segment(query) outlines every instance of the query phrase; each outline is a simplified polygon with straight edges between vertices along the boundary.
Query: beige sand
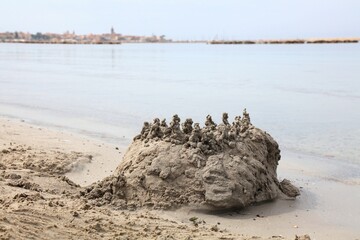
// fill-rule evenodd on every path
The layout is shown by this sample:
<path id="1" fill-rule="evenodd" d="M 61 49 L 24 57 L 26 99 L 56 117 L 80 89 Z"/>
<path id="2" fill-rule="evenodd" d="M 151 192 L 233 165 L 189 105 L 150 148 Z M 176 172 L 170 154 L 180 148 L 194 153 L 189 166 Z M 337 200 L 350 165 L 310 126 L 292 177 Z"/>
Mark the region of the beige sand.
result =
<path id="1" fill-rule="evenodd" d="M 50 130 L 39 126 L 31 125 L 21 121 L 5 119 L 0 119 L 0 149 L 4 149 L 16 147 L 26 149 L 28 154 L 36 154 L 28 160 L 33 164 L 42 164 L 42 166 L 48 165 L 47 170 L 51 164 L 55 164 L 59 166 L 63 165 L 63 167 L 67 166 L 72 168 L 72 173 L 64 169 L 68 176 L 79 184 L 83 186 L 102 179 L 110 174 L 114 171 L 122 157 L 124 150 L 121 146 L 116 146 L 80 136 L 75 134 Z M 17 159 L 18 164 L 22 164 L 25 160 Z M 20 152 L 19 155 L 25 155 Z"/>
<path id="2" fill-rule="evenodd" d="M 260 239 L 294 239 L 296 234 L 301 235 L 308 233 L 314 239 L 360 239 L 358 198 L 360 199 L 360 189 L 358 184 L 345 184 L 341 182 L 315 178 L 311 174 L 307 175 L 307 169 L 301 169 L 294 163 L 280 163 L 280 177 L 287 177 L 303 188 L 302 195 L 296 202 L 276 201 L 238 211 L 222 213 L 199 212 L 193 209 L 183 209 L 176 211 L 148 211 L 144 209 L 135 211 L 119 211 L 103 207 L 91 208 L 78 194 L 81 189 L 77 184 L 84 186 L 99 180 L 113 172 L 121 159 L 124 149 L 117 150 L 116 146 L 68 133 L 41 128 L 16 120 L 0 119 L 0 239 L 119 239 L 249 239 L 253 236 L 260 236 Z M 345 200 L 341 196 L 348 195 L 353 194 Z M 193 217 L 197 217 L 195 221 L 189 221 Z"/>

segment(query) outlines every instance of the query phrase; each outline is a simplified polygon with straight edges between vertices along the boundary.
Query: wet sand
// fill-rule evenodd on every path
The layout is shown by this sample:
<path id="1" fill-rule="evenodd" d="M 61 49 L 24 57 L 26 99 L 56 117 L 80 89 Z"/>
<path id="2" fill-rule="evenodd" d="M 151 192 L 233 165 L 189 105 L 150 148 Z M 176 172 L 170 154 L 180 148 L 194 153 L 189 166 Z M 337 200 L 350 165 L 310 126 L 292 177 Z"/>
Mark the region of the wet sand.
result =
<path id="1" fill-rule="evenodd" d="M 0 237 L 25 238 L 30 235 L 35 239 L 45 239 L 60 237 L 85 239 L 91 237 L 95 239 L 127 239 L 141 238 L 150 239 L 171 239 L 166 236 L 172 236 L 176 239 L 185 239 L 189 236 L 193 239 L 240 239 L 258 236 L 264 239 L 294 239 L 295 235 L 309 234 L 314 239 L 360 239 L 360 208 L 358 204 L 360 196 L 359 166 L 342 164 L 329 160 L 283 151 L 278 171 L 279 178 L 288 178 L 301 188 L 301 195 L 296 201 L 278 200 L 239 210 L 220 212 L 200 211 L 189 207 L 174 211 L 150 211 L 142 209 L 133 212 L 119 211 L 103 207 L 89 209 L 86 203 L 76 195 L 82 187 L 97 181 L 111 174 L 121 160 L 125 148 L 66 132 L 60 132 L 29 124 L 13 119 L 0 119 L 0 150 L 7 150 L 0 153 L 0 193 Z M 194 217 L 204 221 L 197 227 L 188 219 Z"/>

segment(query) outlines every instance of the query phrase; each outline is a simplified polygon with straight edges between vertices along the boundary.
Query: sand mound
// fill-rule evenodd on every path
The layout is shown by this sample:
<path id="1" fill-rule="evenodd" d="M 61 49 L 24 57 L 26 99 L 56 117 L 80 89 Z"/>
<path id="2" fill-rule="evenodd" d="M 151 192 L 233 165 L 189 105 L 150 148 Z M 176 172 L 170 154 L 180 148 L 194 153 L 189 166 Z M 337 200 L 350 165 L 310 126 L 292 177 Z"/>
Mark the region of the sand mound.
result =
<path id="1" fill-rule="evenodd" d="M 17 145 L 10 143 L 10 147 L 0 150 L 0 170 L 5 170 L 6 168 L 15 169 L 27 169 L 54 174 L 63 174 L 68 172 L 79 164 L 83 163 L 90 162 L 92 158 L 92 156 L 81 154 L 83 153 L 71 151 L 71 153 L 67 153 L 59 151 L 51 150 L 50 154 L 47 152 L 40 150 L 34 149 L 29 146 Z"/>
<path id="2" fill-rule="evenodd" d="M 82 193 L 96 205 L 110 204 L 122 208 L 134 208 L 142 206 L 150 206 L 156 208 L 164 208 L 177 207 L 185 205 L 198 205 L 219 208 L 245 207 L 251 204 L 273 199 L 279 196 L 297 197 L 300 191 L 287 180 L 280 183 L 277 178 L 276 170 L 280 156 L 280 151 L 277 143 L 269 134 L 251 125 L 249 114 L 244 110 L 242 117 L 236 117 L 234 123 L 229 124 L 227 114 L 223 113 L 223 123 L 217 125 L 212 121 L 211 116 L 207 116 L 204 128 L 200 128 L 199 124 L 188 119 L 180 126 L 180 118 L 175 114 L 169 127 L 164 120 L 155 119 L 153 124 L 145 123 L 140 135 L 135 137 L 116 173 L 100 182 L 89 187 Z"/>

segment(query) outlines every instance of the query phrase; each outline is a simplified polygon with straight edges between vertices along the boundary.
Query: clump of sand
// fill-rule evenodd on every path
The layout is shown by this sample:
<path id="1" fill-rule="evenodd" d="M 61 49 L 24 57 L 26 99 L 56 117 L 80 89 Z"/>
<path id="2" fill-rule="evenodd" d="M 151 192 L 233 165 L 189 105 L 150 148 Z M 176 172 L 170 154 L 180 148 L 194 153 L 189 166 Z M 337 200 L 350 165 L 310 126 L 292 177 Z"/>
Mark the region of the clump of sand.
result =
<path id="1" fill-rule="evenodd" d="M 144 206 L 164 209 L 189 205 L 196 205 L 200 207 L 223 208 L 245 207 L 255 203 L 271 200 L 280 197 L 295 198 L 300 191 L 287 180 L 278 182 L 276 171 L 280 155 L 279 147 L 275 140 L 267 133 L 253 126 L 250 121 L 250 116 L 245 110 L 242 117 L 236 117 L 233 124 L 229 124 L 227 114 L 223 114 L 223 123 L 216 125 L 208 115 L 204 128 L 200 128 L 198 122 L 192 127 L 192 120 L 188 119 L 180 126 L 180 119 L 176 114 L 168 127 L 164 120 L 155 119 L 152 125 L 145 122 L 141 134 L 135 137 L 133 142 L 126 153 L 115 174 L 87 188 L 82 194 L 98 206 L 109 204 L 121 208 L 133 209 Z"/>
<path id="2" fill-rule="evenodd" d="M 91 155 L 85 155 L 79 152 L 74 151 L 67 153 L 60 151 L 55 150 L 51 150 L 51 153 L 47 152 L 43 150 L 38 150 L 33 148 L 29 146 L 13 144 L 11 143 L 8 147 L 1 150 L 0 153 L 0 157 L 1 161 L 0 165 L 0 169 L 10 168 L 11 169 L 29 169 L 33 170 L 46 172 L 54 174 L 62 174 L 66 173 L 70 171 L 79 164 L 89 162 L 91 161 L 92 157 Z"/>

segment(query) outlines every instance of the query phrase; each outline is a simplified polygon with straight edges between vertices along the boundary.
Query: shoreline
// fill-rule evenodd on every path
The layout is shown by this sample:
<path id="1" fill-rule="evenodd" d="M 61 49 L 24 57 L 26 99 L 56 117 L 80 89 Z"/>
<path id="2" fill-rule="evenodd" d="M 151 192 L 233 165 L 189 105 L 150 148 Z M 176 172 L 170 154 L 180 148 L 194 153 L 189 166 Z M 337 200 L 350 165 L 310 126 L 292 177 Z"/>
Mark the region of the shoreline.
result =
<path id="1" fill-rule="evenodd" d="M 0 41 L 0 43 L 26 44 L 34 44 L 67 45 L 110 45 L 133 44 L 160 44 L 183 43 L 192 44 L 197 43 L 213 45 L 237 45 L 270 44 L 268 45 L 277 44 L 344 44 L 359 43 L 360 38 L 356 37 L 354 38 L 312 38 L 290 39 L 269 39 L 247 40 L 185 40 L 159 41 L 150 42 L 127 41 L 74 41 L 70 40 L 58 41 L 34 40 L 6 40 Z"/>
<path id="2" fill-rule="evenodd" d="M 69 133 L 114 145 L 117 145 L 122 148 L 126 149 L 131 144 L 132 138 L 136 133 L 136 131 L 130 130 L 120 126 L 117 126 L 101 124 L 98 126 L 91 126 L 86 128 L 80 128 L 83 124 L 87 125 L 89 122 L 81 122 L 77 117 L 71 118 L 63 116 L 56 116 L 47 118 L 43 121 L 37 120 L 44 117 L 44 113 L 31 110 L 24 115 L 24 117 L 20 117 L 16 112 L 12 113 L 11 109 L 15 107 L 6 105 L 0 103 L 0 106 L 4 112 L 8 112 L 8 114 L 0 114 L 0 119 L 10 119 L 15 121 L 19 119 L 29 124 L 56 130 Z M 335 165 L 355 167 L 360 169 L 360 164 L 352 159 L 348 159 L 336 156 L 329 156 L 314 152 L 302 150 L 281 146 L 281 151 L 288 153 L 293 156 L 296 155 L 303 156 L 303 158 L 310 158 L 318 160 L 322 162 L 329 162 Z M 102 129 L 111 126 L 111 131 L 101 132 L 99 130 L 100 125 Z M 36 114 L 37 118 L 26 118 L 31 114 Z M 71 127 L 70 128 L 70 123 L 75 121 L 77 123 Z M 21 107 L 21 111 L 29 111 L 26 109 Z M 113 134 L 114 130 L 122 134 Z M 66 124 L 60 124 L 64 122 Z M 140 132 L 140 126 L 138 130 Z"/>
<path id="3" fill-rule="evenodd" d="M 278 177 L 290 179 L 293 183 L 301 188 L 301 196 L 294 201 L 284 200 L 278 200 L 235 211 L 213 212 L 201 211 L 188 207 L 174 211 L 150 211 L 151 213 L 181 224 L 189 224 L 188 219 L 194 216 L 204 220 L 208 224 L 215 225 L 219 222 L 219 229 L 225 229 L 232 234 L 244 234 L 248 236 L 259 236 L 264 238 L 274 236 L 281 236 L 286 239 L 293 239 L 294 235 L 310 234 L 313 239 L 355 239 L 360 235 L 359 224 L 354 220 L 360 213 L 360 209 L 356 200 L 360 198 L 360 176 L 352 173 L 358 173 L 356 169 L 347 169 L 349 165 L 344 164 L 340 168 L 332 163 L 317 160 L 311 157 L 285 151 L 278 167 Z M 3 147 L 11 142 L 17 145 L 29 146 L 33 149 L 37 149 L 48 154 L 61 151 L 67 154 L 80 153 L 72 161 L 73 166 L 71 171 L 65 174 L 70 180 L 84 187 L 103 178 L 112 173 L 121 159 L 122 155 L 126 149 L 116 145 L 102 142 L 98 140 L 64 131 L 54 130 L 48 127 L 44 128 L 37 125 L 30 124 L 14 118 L 10 119 L 1 117 L 0 122 L 2 129 L 0 137 L 0 142 Z M 347 172 L 354 177 L 353 181 L 346 176 Z M 91 161 L 85 160 L 88 155 L 92 156 Z M 15 171 L 26 171 L 19 169 Z"/>

